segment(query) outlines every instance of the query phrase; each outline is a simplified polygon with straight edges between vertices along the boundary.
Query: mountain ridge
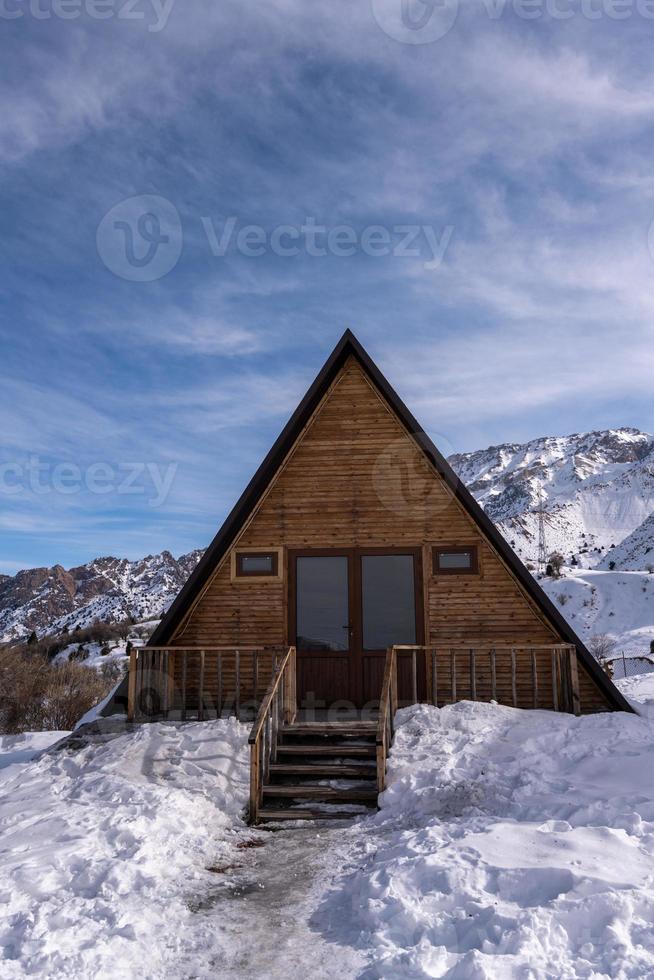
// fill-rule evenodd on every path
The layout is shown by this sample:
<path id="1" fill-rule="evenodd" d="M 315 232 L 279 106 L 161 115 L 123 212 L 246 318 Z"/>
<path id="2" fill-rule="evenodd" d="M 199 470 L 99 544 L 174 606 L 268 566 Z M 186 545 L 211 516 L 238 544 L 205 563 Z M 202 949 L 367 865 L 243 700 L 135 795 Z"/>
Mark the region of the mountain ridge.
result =
<path id="1" fill-rule="evenodd" d="M 654 564 L 654 436 L 634 428 L 623 427 L 561 436 L 543 436 L 524 443 L 505 443 L 449 457 L 450 463 L 523 561 L 535 571 L 537 559 L 539 498 L 542 494 L 548 552 L 561 551 L 567 564 L 578 569 L 646 570 Z M 49 568 L 26 569 L 12 576 L 0 575 L 0 642 L 28 636 L 34 630 L 39 635 L 88 626 L 96 619 L 114 621 L 131 617 L 135 619 L 159 618 L 172 601 L 203 554 L 202 548 L 176 558 L 168 550 L 133 561 L 107 555 L 67 570 L 60 563 Z"/>

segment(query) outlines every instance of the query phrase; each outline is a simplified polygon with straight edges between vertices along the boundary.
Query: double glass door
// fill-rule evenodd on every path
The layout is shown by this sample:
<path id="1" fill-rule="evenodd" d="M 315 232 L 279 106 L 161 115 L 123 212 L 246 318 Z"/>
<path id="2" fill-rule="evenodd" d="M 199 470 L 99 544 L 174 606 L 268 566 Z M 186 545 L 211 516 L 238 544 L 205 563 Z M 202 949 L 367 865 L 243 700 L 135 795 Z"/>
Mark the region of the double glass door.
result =
<path id="1" fill-rule="evenodd" d="M 289 633 L 298 650 L 298 692 L 301 706 L 329 707 L 337 702 L 347 702 L 359 707 L 379 699 L 386 649 L 395 643 L 422 643 L 421 563 L 420 549 L 386 550 L 347 549 L 324 551 L 295 551 L 289 553 Z"/>

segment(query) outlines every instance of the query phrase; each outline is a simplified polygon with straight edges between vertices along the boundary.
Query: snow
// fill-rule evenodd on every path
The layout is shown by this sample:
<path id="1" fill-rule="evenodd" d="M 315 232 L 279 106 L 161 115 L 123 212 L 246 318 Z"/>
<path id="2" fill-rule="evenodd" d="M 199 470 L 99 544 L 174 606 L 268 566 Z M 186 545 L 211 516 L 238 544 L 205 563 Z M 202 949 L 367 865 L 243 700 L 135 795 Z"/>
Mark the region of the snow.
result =
<path id="1" fill-rule="evenodd" d="M 109 643 L 102 643 L 94 641 L 81 644 L 74 642 L 67 645 L 52 659 L 55 664 L 61 664 L 72 660 L 89 667 L 100 669 L 104 664 L 117 663 L 127 667 L 126 641 L 116 640 Z M 82 659 L 76 656 L 80 646 L 82 645 L 85 655 Z M 101 652 L 105 647 L 109 647 L 109 652 L 103 655 Z"/>
<path id="2" fill-rule="evenodd" d="M 0 735 L 0 770 L 5 770 L 3 774 L 6 778 L 8 774 L 6 770 L 20 766 L 31 760 L 42 751 L 63 738 L 69 734 L 68 732 L 56 731 L 45 731 L 43 732 L 33 732 L 14 735 Z"/>
<path id="3" fill-rule="evenodd" d="M 654 976 L 654 786 L 644 776 L 654 765 L 654 724 L 647 719 L 620 713 L 581 717 L 464 702 L 441 709 L 418 705 L 403 711 L 390 759 L 389 786 L 381 798 L 381 811 L 366 823 L 367 858 L 355 874 L 345 877 L 329 898 L 329 909 L 346 904 L 351 918 L 346 937 L 367 947 L 372 977 L 524 978 L 641 978 Z M 649 696 L 654 697 L 654 681 L 647 681 Z"/>
<path id="4" fill-rule="evenodd" d="M 624 650 L 626 654 L 649 655 L 650 643 L 654 638 L 654 575 L 647 572 L 579 570 L 574 571 L 566 570 L 565 576 L 559 579 L 543 578 L 538 582 L 583 641 L 587 643 L 593 634 L 609 634 L 615 639 L 617 653 Z M 563 606 L 560 597 L 565 597 Z"/>
<path id="5" fill-rule="evenodd" d="M 420 705 L 401 710 L 380 811 L 347 823 L 262 829 L 247 828 L 242 821 L 247 791 L 247 728 L 233 720 L 139 726 L 85 745 L 56 751 L 0 771 L 0 977 L 139 977 L 145 980 L 265 976 L 273 980 L 446 977 L 450 980 L 605 980 L 654 977 L 654 783 L 648 778 L 654 764 L 654 674 L 618 682 L 644 715 L 613 713 L 582 717 L 464 701 L 441 709 Z"/>
<path id="6" fill-rule="evenodd" d="M 250 833 L 240 819 L 248 787 L 247 728 L 232 719 L 183 725 L 153 723 L 77 749 L 61 749 L 20 766 L 11 766 L 0 772 L 0 976 L 5 980 L 34 975 L 51 978 L 135 976 L 153 978 L 196 975 L 209 943 L 207 922 L 190 909 L 210 893 L 217 874 L 209 868 L 234 862 L 235 845 Z"/>
<path id="7" fill-rule="evenodd" d="M 108 693 L 103 699 L 87 711 L 77 722 L 75 726 L 76 731 L 86 725 L 92 724 L 102 720 L 104 710 L 113 699 L 118 689 L 123 682 L 122 677 Z M 112 717 L 117 720 L 119 716 L 118 710 Z M 126 714 L 119 717 L 126 718 Z"/>

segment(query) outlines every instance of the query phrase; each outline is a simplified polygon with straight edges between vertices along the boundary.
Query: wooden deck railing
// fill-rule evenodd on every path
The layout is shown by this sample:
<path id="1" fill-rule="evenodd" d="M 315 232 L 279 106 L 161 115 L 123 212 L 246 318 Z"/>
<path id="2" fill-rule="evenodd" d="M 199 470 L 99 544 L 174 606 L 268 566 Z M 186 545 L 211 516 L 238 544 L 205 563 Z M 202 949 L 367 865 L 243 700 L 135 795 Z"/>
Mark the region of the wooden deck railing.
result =
<path id="1" fill-rule="evenodd" d="M 394 717 L 398 707 L 398 658 L 410 658 L 409 697 L 403 703 L 418 703 L 421 673 L 427 695 L 423 700 L 439 707 L 465 699 L 498 702 L 525 708 L 544 708 L 580 714 L 579 680 L 576 648 L 569 644 L 520 647 L 493 646 L 477 647 L 433 647 L 414 645 L 397 645 L 387 651 L 381 692 L 377 734 L 377 785 L 379 793 L 385 789 L 387 760 L 395 729 Z M 407 675 L 405 670 L 404 681 L 406 686 Z"/>
<path id="2" fill-rule="evenodd" d="M 397 648 L 393 647 L 387 650 L 380 700 L 376 739 L 376 758 L 377 788 L 380 793 L 385 789 L 386 779 L 386 764 L 395 729 L 394 724 L 395 715 L 398 705 Z"/>
<path id="3" fill-rule="evenodd" d="M 260 706 L 249 737 L 250 755 L 250 785 L 249 818 L 250 823 L 256 823 L 263 798 L 263 783 L 268 779 L 270 763 L 276 761 L 277 737 L 280 726 L 294 723 L 297 712 L 296 669 L 296 647 L 290 647 L 286 654 L 274 670 L 266 693 Z"/>
<path id="4" fill-rule="evenodd" d="M 131 651 L 128 684 L 128 717 L 134 721 L 168 718 L 183 720 L 202 720 L 234 714 L 238 719 L 256 714 L 273 672 L 288 648 L 207 646 L 201 647 L 138 647 Z"/>
<path id="5" fill-rule="evenodd" d="M 576 648 L 570 644 L 551 645 L 451 647 L 407 645 L 399 645 L 394 648 L 398 654 L 410 655 L 412 659 L 412 701 L 418 702 L 418 675 L 422 669 L 427 692 L 427 702 L 439 707 L 463 699 L 498 702 L 521 708 L 542 708 L 580 714 L 579 680 Z"/>

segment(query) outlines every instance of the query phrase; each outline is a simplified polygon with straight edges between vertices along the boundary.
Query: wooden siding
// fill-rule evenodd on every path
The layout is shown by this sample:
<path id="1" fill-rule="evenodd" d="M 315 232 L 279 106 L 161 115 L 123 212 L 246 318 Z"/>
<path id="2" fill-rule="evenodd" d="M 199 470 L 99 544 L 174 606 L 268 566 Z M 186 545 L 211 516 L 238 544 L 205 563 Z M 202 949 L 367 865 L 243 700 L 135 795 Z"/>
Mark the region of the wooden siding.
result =
<path id="1" fill-rule="evenodd" d="M 246 548 L 423 547 L 425 638 L 431 646 L 533 645 L 554 643 L 561 639 L 520 585 L 371 384 L 355 360 L 351 357 L 335 380 L 235 543 Z M 174 644 L 196 646 L 204 644 L 287 645 L 287 581 L 232 581 L 228 553 L 176 633 Z M 431 562 L 432 545 L 475 544 L 479 547 L 479 573 L 475 575 L 434 575 Z M 580 687 L 583 712 L 607 709 L 605 697 L 580 664 Z M 543 663 L 544 688 L 547 684 L 547 663 Z"/>

